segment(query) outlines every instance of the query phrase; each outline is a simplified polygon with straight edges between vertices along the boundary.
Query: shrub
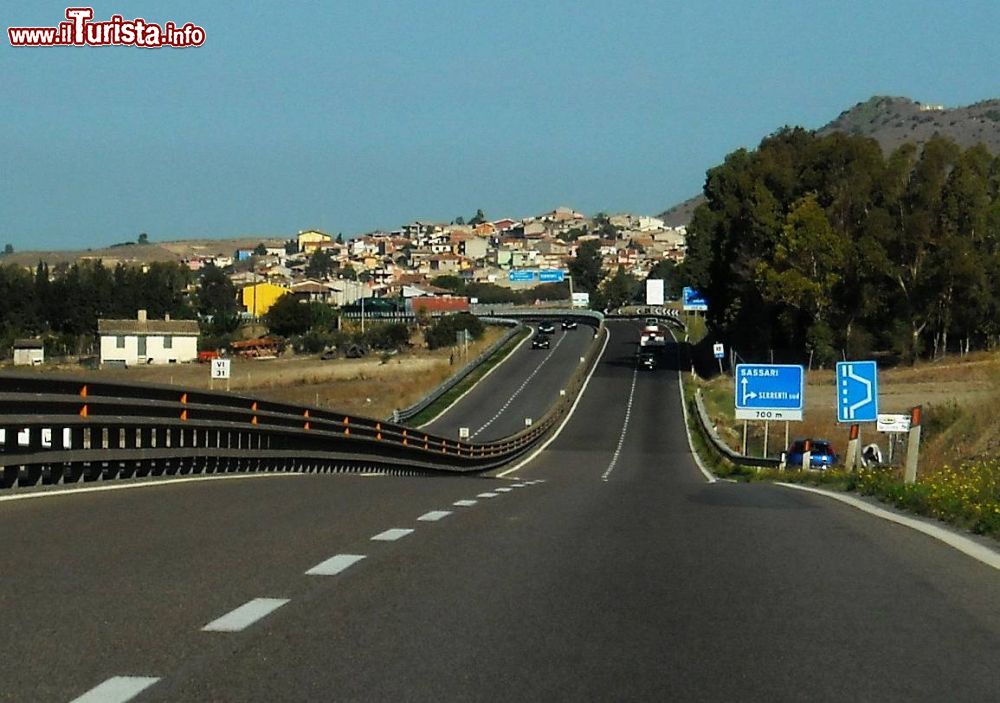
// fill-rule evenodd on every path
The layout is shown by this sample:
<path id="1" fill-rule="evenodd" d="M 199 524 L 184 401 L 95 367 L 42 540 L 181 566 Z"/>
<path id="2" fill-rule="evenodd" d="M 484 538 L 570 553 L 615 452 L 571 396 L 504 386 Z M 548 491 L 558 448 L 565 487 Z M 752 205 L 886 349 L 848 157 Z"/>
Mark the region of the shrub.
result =
<path id="1" fill-rule="evenodd" d="M 476 317 L 468 313 L 459 313 L 441 317 L 436 320 L 425 333 L 425 338 L 430 349 L 452 346 L 456 344 L 456 337 L 459 330 L 467 330 L 473 339 L 481 338 L 486 326 Z"/>

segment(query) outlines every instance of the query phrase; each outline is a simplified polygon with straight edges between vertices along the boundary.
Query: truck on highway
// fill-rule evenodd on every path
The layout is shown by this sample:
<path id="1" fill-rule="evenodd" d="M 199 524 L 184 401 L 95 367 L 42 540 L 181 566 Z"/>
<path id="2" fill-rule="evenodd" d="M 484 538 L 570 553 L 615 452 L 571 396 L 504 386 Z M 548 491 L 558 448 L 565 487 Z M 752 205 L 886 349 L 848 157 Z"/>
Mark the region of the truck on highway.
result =
<path id="1" fill-rule="evenodd" d="M 652 350 L 666 346 L 667 332 L 666 328 L 662 324 L 647 321 L 640 334 L 639 344 L 640 348 Z"/>

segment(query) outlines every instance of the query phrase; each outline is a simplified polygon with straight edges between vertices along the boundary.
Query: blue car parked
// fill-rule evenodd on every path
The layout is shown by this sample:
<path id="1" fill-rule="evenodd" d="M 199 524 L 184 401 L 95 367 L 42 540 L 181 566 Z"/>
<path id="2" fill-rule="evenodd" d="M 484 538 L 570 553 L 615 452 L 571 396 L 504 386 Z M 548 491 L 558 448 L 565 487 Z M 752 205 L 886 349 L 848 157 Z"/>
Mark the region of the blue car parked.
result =
<path id="1" fill-rule="evenodd" d="M 819 440 L 809 440 L 811 453 L 810 460 L 810 468 L 817 469 L 825 469 L 834 465 L 838 462 L 838 457 L 830 441 L 818 439 Z M 786 465 L 793 467 L 801 466 L 805 449 L 806 439 L 796 439 L 791 444 L 786 453 Z"/>

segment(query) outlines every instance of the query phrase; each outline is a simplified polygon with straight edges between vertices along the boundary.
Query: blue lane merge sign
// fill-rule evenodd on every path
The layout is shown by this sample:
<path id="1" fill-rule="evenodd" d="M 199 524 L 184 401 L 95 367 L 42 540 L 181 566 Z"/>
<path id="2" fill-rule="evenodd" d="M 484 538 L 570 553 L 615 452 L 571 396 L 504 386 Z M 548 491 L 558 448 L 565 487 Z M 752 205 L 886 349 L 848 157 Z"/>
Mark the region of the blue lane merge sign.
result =
<path id="1" fill-rule="evenodd" d="M 867 422 L 877 422 L 878 406 L 877 365 L 875 361 L 856 361 L 852 362 L 838 362 L 836 366 L 838 421 L 854 423 Z"/>
<path id="2" fill-rule="evenodd" d="M 804 399 L 804 367 L 796 365 L 758 364 L 740 364 L 736 366 L 735 385 L 735 407 L 737 419 L 783 420 L 801 421 Z"/>

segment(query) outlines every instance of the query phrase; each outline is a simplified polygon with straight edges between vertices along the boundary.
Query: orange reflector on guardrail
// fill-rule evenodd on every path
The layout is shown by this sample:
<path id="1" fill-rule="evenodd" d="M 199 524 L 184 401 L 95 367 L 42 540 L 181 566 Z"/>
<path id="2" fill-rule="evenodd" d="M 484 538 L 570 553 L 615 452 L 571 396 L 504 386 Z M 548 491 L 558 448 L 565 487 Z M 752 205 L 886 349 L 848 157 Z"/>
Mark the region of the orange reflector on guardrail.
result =
<path id="1" fill-rule="evenodd" d="M 188 412 L 186 409 L 182 411 L 180 415 L 180 420 L 185 421 L 189 420 L 188 419 Z"/>
<path id="2" fill-rule="evenodd" d="M 88 389 L 87 385 L 83 385 L 80 391 L 79 395 L 82 397 L 86 398 L 88 395 Z"/>
<path id="3" fill-rule="evenodd" d="M 376 423 L 376 437 L 377 441 L 382 439 L 381 429 L 381 425 L 380 423 Z"/>
<path id="4" fill-rule="evenodd" d="M 88 407 L 87 405 L 83 405 L 79 413 L 80 417 L 85 418 L 89 417 L 88 416 Z"/>
<path id="5" fill-rule="evenodd" d="M 180 403 L 183 404 L 187 404 L 188 400 L 188 395 L 187 393 L 183 393 L 180 398 Z"/>

